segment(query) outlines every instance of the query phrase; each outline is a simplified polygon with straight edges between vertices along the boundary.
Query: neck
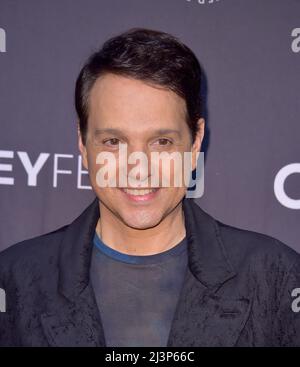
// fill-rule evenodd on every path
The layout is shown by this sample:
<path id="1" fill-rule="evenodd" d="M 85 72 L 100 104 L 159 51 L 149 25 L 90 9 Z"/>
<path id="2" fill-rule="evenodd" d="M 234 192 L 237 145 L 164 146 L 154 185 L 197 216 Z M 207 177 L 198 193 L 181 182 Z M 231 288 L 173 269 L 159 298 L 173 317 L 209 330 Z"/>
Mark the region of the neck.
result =
<path id="1" fill-rule="evenodd" d="M 170 249 L 175 246 L 184 238 L 186 234 L 185 230 L 184 215 L 181 201 L 171 213 L 169 213 L 157 226 L 147 229 L 135 229 L 128 226 L 124 223 L 112 213 L 99 201 L 100 212 L 101 214 L 96 227 L 96 232 L 104 243 L 108 246 L 120 252 L 130 255 L 143 256 L 156 254 Z"/>

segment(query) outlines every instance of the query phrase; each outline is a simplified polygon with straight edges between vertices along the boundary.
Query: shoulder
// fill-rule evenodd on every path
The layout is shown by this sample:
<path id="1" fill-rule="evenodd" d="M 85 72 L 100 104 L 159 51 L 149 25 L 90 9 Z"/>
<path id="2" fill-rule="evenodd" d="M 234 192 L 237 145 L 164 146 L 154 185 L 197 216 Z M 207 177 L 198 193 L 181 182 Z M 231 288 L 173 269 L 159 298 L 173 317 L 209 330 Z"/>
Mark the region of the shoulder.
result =
<path id="1" fill-rule="evenodd" d="M 194 220 L 197 226 L 205 226 L 210 227 L 210 233 L 217 237 L 223 249 L 233 261 L 244 261 L 249 260 L 253 257 L 276 259 L 280 258 L 283 262 L 289 263 L 293 263 L 300 260 L 300 254 L 292 248 L 278 239 L 270 235 L 251 230 L 236 227 L 219 220 L 200 207 L 197 203 L 190 200 L 187 202 L 185 207 L 189 209 L 189 215 L 193 214 Z"/>
<path id="2" fill-rule="evenodd" d="M 294 265 L 300 264 L 300 254 L 286 244 L 276 238 L 269 235 L 254 231 L 243 229 L 229 225 L 217 220 L 215 220 L 218 229 L 223 243 L 231 262 L 237 267 L 245 266 L 247 264 L 251 264 L 252 268 L 257 268 L 261 267 L 265 269 L 277 267 L 277 269 L 284 269 L 288 272 Z"/>
<path id="3" fill-rule="evenodd" d="M 54 231 L 25 240 L 12 245 L 0 253 L 0 280 L 13 274 L 22 277 L 22 273 L 25 274 L 27 270 L 31 269 L 33 272 L 35 268 L 44 269 L 49 269 L 49 265 L 55 262 L 59 252 L 60 244 L 66 229 L 67 229 L 68 225 L 64 225 Z"/>

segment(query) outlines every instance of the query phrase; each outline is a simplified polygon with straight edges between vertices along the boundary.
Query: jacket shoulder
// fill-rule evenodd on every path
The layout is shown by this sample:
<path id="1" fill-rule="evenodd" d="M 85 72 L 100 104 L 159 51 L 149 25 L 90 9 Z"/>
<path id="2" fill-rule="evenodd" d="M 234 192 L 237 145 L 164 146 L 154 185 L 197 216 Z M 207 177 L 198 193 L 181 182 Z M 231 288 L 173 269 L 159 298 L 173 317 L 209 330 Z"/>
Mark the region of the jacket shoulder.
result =
<path id="1" fill-rule="evenodd" d="M 224 248 L 225 252 L 227 252 L 231 258 L 249 259 L 254 256 L 263 257 L 267 256 L 270 258 L 282 257 L 285 261 L 294 263 L 296 261 L 300 259 L 300 254 L 286 244 L 276 238 L 266 234 L 233 226 L 215 218 L 204 210 L 195 202 L 189 200 L 189 205 L 195 217 L 200 217 L 199 225 L 203 223 L 207 226 L 210 226 Z"/>
<path id="2" fill-rule="evenodd" d="M 30 265 L 37 264 L 43 265 L 45 261 L 49 262 L 49 259 L 57 256 L 60 243 L 63 237 L 63 235 L 68 225 L 65 225 L 55 230 L 23 241 L 14 244 L 1 252 L 0 253 L 0 273 L 5 273 L 9 270 L 10 272 L 14 270 L 23 269 L 26 264 Z"/>
<path id="3" fill-rule="evenodd" d="M 297 262 L 300 263 L 300 254 L 286 244 L 276 238 L 269 235 L 254 231 L 240 228 L 229 225 L 217 220 L 216 221 L 223 243 L 231 258 L 235 263 L 248 262 L 252 259 L 256 260 L 261 260 L 267 263 L 273 263 L 275 262 L 279 265 L 289 268 Z"/>

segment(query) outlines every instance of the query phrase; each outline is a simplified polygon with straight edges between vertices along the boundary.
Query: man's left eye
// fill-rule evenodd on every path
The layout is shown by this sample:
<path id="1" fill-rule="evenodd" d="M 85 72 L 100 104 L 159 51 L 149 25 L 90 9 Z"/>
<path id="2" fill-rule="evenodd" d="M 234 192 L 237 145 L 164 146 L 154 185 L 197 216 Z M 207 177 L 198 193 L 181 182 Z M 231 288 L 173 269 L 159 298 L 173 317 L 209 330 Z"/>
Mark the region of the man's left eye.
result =
<path id="1" fill-rule="evenodd" d="M 161 138 L 157 140 L 156 143 L 161 146 L 164 146 L 172 144 L 172 141 L 168 139 L 164 138 Z"/>

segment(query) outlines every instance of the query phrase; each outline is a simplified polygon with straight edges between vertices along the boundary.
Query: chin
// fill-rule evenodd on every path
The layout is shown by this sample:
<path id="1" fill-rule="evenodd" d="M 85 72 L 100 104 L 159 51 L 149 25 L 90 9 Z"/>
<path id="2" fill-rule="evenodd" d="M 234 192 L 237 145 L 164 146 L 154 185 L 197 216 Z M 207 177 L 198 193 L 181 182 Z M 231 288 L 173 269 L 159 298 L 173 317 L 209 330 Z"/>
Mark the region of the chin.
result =
<path id="1" fill-rule="evenodd" d="M 162 218 L 141 218 L 143 217 L 136 218 L 130 217 L 132 218 L 124 218 L 123 221 L 126 225 L 132 228 L 137 229 L 141 229 L 141 230 L 145 229 L 149 229 L 154 227 L 160 223 L 161 219 Z"/>

